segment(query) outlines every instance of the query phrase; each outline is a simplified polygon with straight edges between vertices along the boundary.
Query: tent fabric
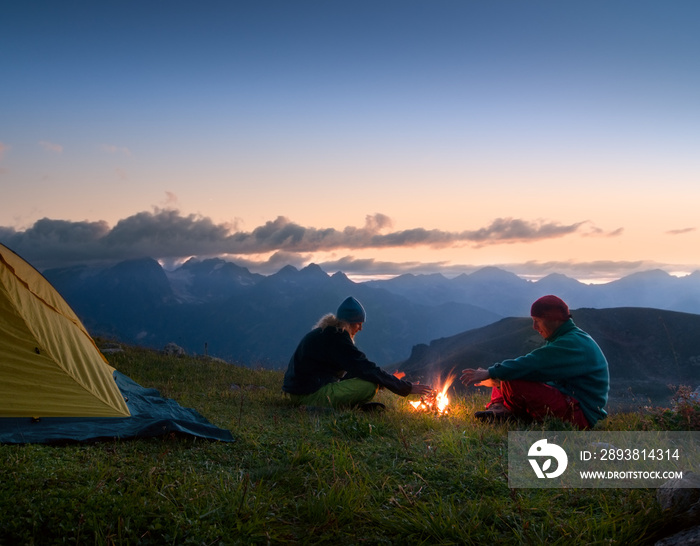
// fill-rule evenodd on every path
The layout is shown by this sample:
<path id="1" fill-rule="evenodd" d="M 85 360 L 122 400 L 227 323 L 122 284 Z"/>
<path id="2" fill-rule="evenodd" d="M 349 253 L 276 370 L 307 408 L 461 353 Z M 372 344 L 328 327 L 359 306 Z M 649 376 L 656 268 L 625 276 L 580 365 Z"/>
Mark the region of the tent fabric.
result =
<path id="1" fill-rule="evenodd" d="M 193 409 L 181 407 L 177 402 L 161 397 L 157 390 L 142 387 L 110 366 L 77 316 L 61 296 L 39 272 L 4 245 L 0 244 L 0 443 L 43 443 L 152 437 L 175 432 L 214 440 L 233 441 L 231 433 L 213 425 Z"/>
<path id="2" fill-rule="evenodd" d="M 0 417 L 92 416 L 117 417 L 129 416 L 129 411 L 112 375 L 114 371 L 97 347 L 77 316 L 61 296 L 39 272 L 4 245 L 0 244 Z"/>
<path id="3" fill-rule="evenodd" d="M 144 388 L 125 375 L 115 370 L 114 375 L 115 381 L 128 406 L 131 417 L 102 417 L 86 418 L 48 417 L 35 420 L 28 418 L 0 418 L 0 443 L 11 444 L 39 443 L 44 444 L 64 443 L 68 441 L 80 442 L 117 439 L 122 440 L 161 436 L 172 432 L 194 436 L 210 440 L 233 442 L 234 439 L 230 431 L 216 427 L 194 409 L 182 407 L 172 399 L 163 398 L 156 389 Z"/>

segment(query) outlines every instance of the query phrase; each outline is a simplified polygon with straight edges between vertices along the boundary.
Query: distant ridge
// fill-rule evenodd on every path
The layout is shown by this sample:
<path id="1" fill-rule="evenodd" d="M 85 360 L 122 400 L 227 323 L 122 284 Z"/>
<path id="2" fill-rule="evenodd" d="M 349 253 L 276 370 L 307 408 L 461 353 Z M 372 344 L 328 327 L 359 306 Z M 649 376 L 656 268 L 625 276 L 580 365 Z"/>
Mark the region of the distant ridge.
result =
<path id="1" fill-rule="evenodd" d="M 613 404 L 668 404 L 672 391 L 668 385 L 698 387 L 700 381 L 700 315 L 644 308 L 586 309 L 572 310 L 572 315 L 576 324 L 591 335 L 600 346 L 609 362 L 611 378 L 611 396 Z M 532 321 L 528 318 L 507 318 L 490 325 L 413 347 L 411 356 L 399 365 L 399 369 L 414 377 L 422 376 L 426 382 L 435 377 L 444 377 L 452 370 L 459 371 L 468 367 L 488 367 L 496 362 L 524 354 L 543 344 L 543 340 L 532 328 Z"/>
<path id="2" fill-rule="evenodd" d="M 423 275 L 402 275 L 389 280 L 367 281 L 366 285 L 379 287 L 421 303 L 452 301 L 465 302 L 495 311 L 504 316 L 528 316 L 531 303 L 541 295 L 556 294 L 567 302 L 571 308 L 648 307 L 700 314 L 700 271 L 683 277 L 676 277 L 658 269 L 633 274 L 605 284 L 585 284 L 556 272 L 536 281 L 529 281 L 495 267 L 487 267 L 468 275 L 463 274 L 449 280 L 441 274 Z"/>

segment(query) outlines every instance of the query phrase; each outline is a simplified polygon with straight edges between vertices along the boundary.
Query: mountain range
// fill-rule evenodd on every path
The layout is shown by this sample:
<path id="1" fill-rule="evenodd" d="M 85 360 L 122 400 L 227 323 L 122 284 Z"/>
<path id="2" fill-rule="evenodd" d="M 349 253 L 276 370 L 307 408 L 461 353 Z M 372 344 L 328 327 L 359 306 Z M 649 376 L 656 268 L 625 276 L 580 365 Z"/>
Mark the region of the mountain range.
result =
<path id="1" fill-rule="evenodd" d="M 166 271 L 154 260 L 149 258 L 128 261 L 104 268 L 82 266 L 44 271 L 44 275 L 70 304 L 92 334 L 159 349 L 171 341 L 193 354 L 205 354 L 244 364 L 277 368 L 285 367 L 300 338 L 325 314 L 334 313 L 341 301 L 351 294 L 362 302 L 368 314 L 366 329 L 362 333 L 361 348 L 377 363 L 384 365 L 406 359 L 413 345 L 488 324 L 502 317 L 497 313 L 464 302 L 443 302 L 430 305 L 417 302 L 383 289 L 353 282 L 340 272 L 330 276 L 314 264 L 298 270 L 288 265 L 270 277 L 253 274 L 246 269 L 221 260 L 188 261 L 175 271 Z"/>
<path id="2" fill-rule="evenodd" d="M 645 325 L 623 343 L 624 336 L 607 346 L 611 367 L 634 368 L 660 366 L 666 375 L 649 374 L 665 384 L 687 376 L 670 376 L 666 358 L 672 353 L 657 332 L 661 324 L 676 324 L 665 315 L 663 321 L 647 314 L 670 310 L 685 316 L 700 315 L 700 271 L 679 279 L 659 270 L 635 274 L 607 284 L 588 285 L 555 273 L 535 282 L 529 281 L 501 269 L 489 267 L 450 279 L 440 275 L 405 275 L 382 281 L 354 282 L 341 272 L 329 275 L 314 263 L 300 270 L 289 265 L 266 277 L 222 259 L 190 260 L 171 272 L 162 268 L 156 260 L 145 258 L 103 267 L 85 266 L 47 270 L 42 273 L 60 291 L 93 335 L 158 349 L 173 341 L 191 354 L 206 354 L 244 365 L 283 369 L 301 337 L 325 314 L 333 312 L 344 298 L 351 294 L 362 302 L 367 312 L 367 323 L 357 339 L 358 346 L 374 361 L 385 368 L 402 368 L 414 374 L 421 374 L 419 368 L 440 361 L 432 350 L 446 353 L 443 342 L 471 344 L 480 334 L 492 340 L 484 365 L 519 354 L 537 340 L 528 318 L 531 302 L 548 293 L 558 294 L 582 317 L 601 312 L 589 325 L 606 345 L 606 330 L 596 330 L 596 324 L 606 324 L 618 333 L 629 329 L 619 317 L 623 307 L 629 320 Z M 476 361 L 473 348 L 455 354 L 454 361 Z M 682 358 L 689 359 L 700 354 L 700 349 L 689 348 Z M 700 346 L 689 332 L 688 343 L 693 347 Z M 425 351 L 430 354 L 430 362 L 417 358 Z M 633 381 L 634 374 L 618 376 Z"/>
<path id="3" fill-rule="evenodd" d="M 471 274 L 465 274 L 449 279 L 440 274 L 424 275 L 403 275 L 387 280 L 366 282 L 368 286 L 380 287 L 419 303 L 463 302 L 489 309 L 504 316 L 529 316 L 530 304 L 541 295 L 555 294 L 562 298 L 572 308 L 646 307 L 700 314 L 700 270 L 679 278 L 660 270 L 651 270 L 633 274 L 605 284 L 586 284 L 561 274 L 551 274 L 537 281 L 528 281 L 514 274 L 495 267 L 485 267 Z"/>

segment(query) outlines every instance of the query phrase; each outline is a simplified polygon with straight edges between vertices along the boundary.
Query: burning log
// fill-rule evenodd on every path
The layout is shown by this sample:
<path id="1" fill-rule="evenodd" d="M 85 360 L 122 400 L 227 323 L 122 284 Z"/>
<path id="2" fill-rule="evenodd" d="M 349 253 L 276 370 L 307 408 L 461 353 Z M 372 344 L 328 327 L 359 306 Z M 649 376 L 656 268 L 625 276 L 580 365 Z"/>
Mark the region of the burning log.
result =
<path id="1" fill-rule="evenodd" d="M 419 401 L 409 401 L 415 410 L 425 412 L 434 413 L 438 415 L 444 415 L 448 413 L 449 409 L 449 399 L 447 395 L 447 391 L 452 384 L 456 376 L 450 374 L 441 389 L 435 391 L 429 396 L 421 397 Z"/>

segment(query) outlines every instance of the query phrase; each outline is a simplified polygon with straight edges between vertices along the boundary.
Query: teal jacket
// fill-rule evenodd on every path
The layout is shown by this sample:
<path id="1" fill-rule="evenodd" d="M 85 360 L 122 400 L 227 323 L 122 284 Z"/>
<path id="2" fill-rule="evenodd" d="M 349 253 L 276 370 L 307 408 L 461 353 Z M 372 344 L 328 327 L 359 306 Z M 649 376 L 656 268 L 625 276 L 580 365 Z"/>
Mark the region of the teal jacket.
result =
<path id="1" fill-rule="evenodd" d="M 547 339 L 545 344 L 526 355 L 513 359 L 505 360 L 488 368 L 490 377 L 502 380 L 522 380 L 546 383 L 577 400 L 592 428 L 597 421 L 606 417 L 605 407 L 608 399 L 609 385 L 609 376 L 608 363 L 599 346 L 589 335 L 574 324 L 573 320 L 569 319 L 563 324 Z"/>

